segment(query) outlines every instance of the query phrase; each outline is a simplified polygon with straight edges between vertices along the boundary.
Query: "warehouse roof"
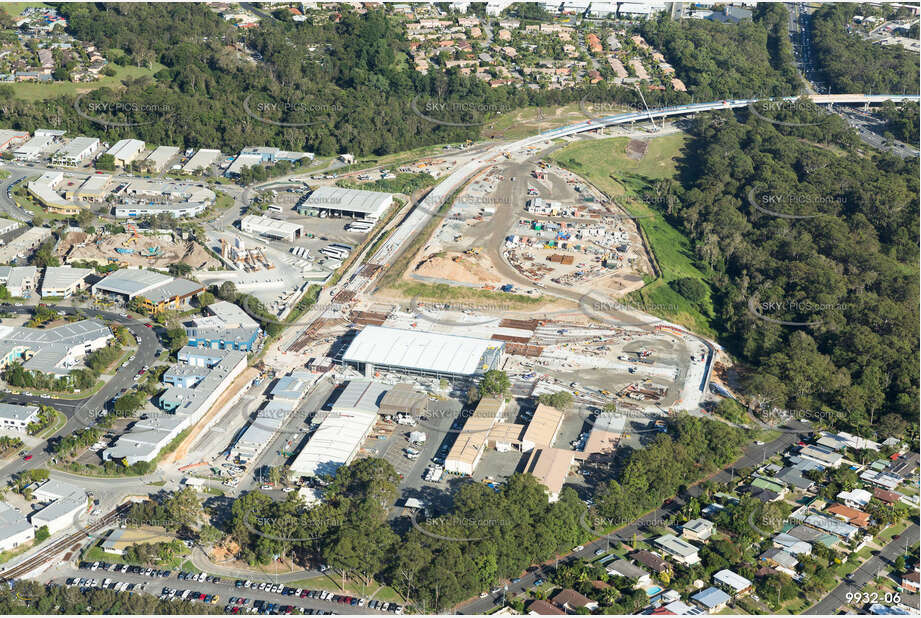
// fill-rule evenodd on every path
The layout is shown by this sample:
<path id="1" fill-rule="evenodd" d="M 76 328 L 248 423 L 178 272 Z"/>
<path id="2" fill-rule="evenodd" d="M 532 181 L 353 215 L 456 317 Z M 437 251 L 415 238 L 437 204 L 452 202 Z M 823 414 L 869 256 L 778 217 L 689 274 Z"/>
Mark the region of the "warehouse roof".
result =
<path id="1" fill-rule="evenodd" d="M 80 136 L 75 138 L 58 150 L 55 154 L 70 157 L 80 156 L 86 149 L 95 147 L 99 142 L 98 138 L 92 137 Z"/>
<path id="2" fill-rule="evenodd" d="M 42 290 L 49 289 L 53 290 L 67 288 L 76 283 L 83 280 L 95 271 L 93 269 L 85 268 L 74 268 L 66 266 L 62 266 L 56 267 L 50 266 L 45 269 L 42 285 Z"/>
<path id="3" fill-rule="evenodd" d="M 555 438 L 563 420 L 564 414 L 555 408 L 539 403 L 534 413 L 522 438 L 523 443 L 527 443 L 528 448 L 535 446 L 550 446 Z"/>
<path id="4" fill-rule="evenodd" d="M 343 356 L 344 362 L 356 362 L 418 370 L 469 376 L 479 373 L 483 357 L 491 350 L 502 349 L 502 342 L 454 335 L 371 326 L 366 326 L 354 339 Z"/>
<path id="5" fill-rule="evenodd" d="M 261 233 L 273 232 L 285 236 L 298 233 L 304 228 L 301 225 L 282 220 L 260 215 L 246 215 L 241 220 L 240 226 L 242 230 L 247 231 L 247 228 L 253 229 Z"/>
<path id="6" fill-rule="evenodd" d="M 388 387 L 384 384 L 367 380 L 351 380 L 331 407 L 335 411 L 359 411 L 378 414 L 380 403 Z"/>
<path id="7" fill-rule="evenodd" d="M 124 159 L 124 158 L 138 153 L 144 149 L 145 142 L 135 139 L 123 139 L 115 143 L 106 153 L 118 159 Z"/>
<path id="8" fill-rule="evenodd" d="M 105 190 L 112 179 L 112 175 L 104 174 L 95 174 L 88 177 L 80 186 L 76 193 L 79 194 L 95 194 L 103 192 Z"/>
<path id="9" fill-rule="evenodd" d="M 302 398 L 310 387 L 316 380 L 316 376 L 308 372 L 294 372 L 290 375 L 280 378 L 270 392 L 273 397 L 277 398 L 293 400 L 298 400 Z"/>
<path id="10" fill-rule="evenodd" d="M 324 419 L 307 444 L 297 456 L 291 466 L 291 471 L 302 476 L 312 476 L 332 474 L 340 467 L 348 463 L 358 451 L 365 437 L 377 419 L 377 415 L 364 412 L 331 413 Z"/>
<path id="11" fill-rule="evenodd" d="M 540 482 L 548 488 L 552 494 L 557 494 L 561 491 L 573 461 L 574 452 L 556 448 L 540 448 L 534 450 L 526 466 L 526 471 L 531 474 Z"/>
<path id="12" fill-rule="evenodd" d="M 145 160 L 151 162 L 158 168 L 162 168 L 173 157 L 178 154 L 180 149 L 178 147 L 161 145 L 149 154 Z"/>
<path id="13" fill-rule="evenodd" d="M 312 193 L 302 204 L 307 207 L 323 209 L 358 212 L 379 217 L 383 214 L 392 199 L 392 194 L 327 186 L 319 186 Z"/>
<path id="14" fill-rule="evenodd" d="M 248 314 L 240 307 L 227 301 L 217 301 L 207 306 L 207 311 L 211 314 L 221 319 L 227 327 L 232 328 L 238 327 L 243 328 L 258 327 L 259 323 Z"/>
<path id="15" fill-rule="evenodd" d="M 142 296 L 155 304 L 176 297 L 181 297 L 193 294 L 204 289 L 201 284 L 188 280 L 175 278 L 148 270 L 138 269 L 122 269 L 112 273 L 104 279 L 93 285 L 93 292 L 102 291 L 125 295 L 131 298 Z"/>
<path id="16" fill-rule="evenodd" d="M 220 150 L 212 149 L 199 149 L 188 161 L 183 168 L 183 171 L 188 172 L 195 172 L 208 167 L 221 156 Z"/>
<path id="17" fill-rule="evenodd" d="M 427 394 L 416 391 L 411 384 L 402 383 L 398 383 L 391 388 L 383 397 L 380 402 L 380 407 L 389 410 L 394 410 L 409 413 L 425 411 L 428 401 Z"/>
<path id="18" fill-rule="evenodd" d="M 0 502 L 0 539 L 7 539 L 33 528 L 23 515 L 5 502 Z"/>

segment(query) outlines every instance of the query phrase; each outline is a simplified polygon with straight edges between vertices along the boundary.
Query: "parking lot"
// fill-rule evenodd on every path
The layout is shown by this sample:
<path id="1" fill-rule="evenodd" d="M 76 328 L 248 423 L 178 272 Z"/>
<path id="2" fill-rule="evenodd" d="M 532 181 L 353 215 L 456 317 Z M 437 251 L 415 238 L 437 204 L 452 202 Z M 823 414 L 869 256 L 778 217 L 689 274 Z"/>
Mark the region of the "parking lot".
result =
<path id="1" fill-rule="evenodd" d="M 162 600 L 184 600 L 213 605 L 223 605 L 226 613 L 236 614 L 241 613 L 270 615 L 303 614 L 307 615 L 338 614 L 373 614 L 378 613 L 403 614 L 404 607 L 395 603 L 382 603 L 375 600 L 336 594 L 321 590 L 310 590 L 273 582 L 241 580 L 231 580 L 202 573 L 188 573 L 101 562 L 83 562 L 71 576 L 65 576 L 58 582 L 70 587 L 107 589 L 119 591 L 140 592 L 157 596 Z M 333 585 L 336 574 L 331 574 L 330 581 Z"/>

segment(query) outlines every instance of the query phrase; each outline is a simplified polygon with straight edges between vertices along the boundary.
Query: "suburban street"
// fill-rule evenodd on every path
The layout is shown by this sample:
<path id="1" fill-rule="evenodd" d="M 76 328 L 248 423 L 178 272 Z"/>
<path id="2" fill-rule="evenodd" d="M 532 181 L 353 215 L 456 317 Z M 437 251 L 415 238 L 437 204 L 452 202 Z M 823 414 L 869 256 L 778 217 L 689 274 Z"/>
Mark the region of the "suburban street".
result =
<path id="1" fill-rule="evenodd" d="M 898 556 L 906 553 L 906 549 L 919 542 L 919 528 L 916 520 L 898 538 L 894 539 L 852 573 L 848 579 L 843 582 L 818 603 L 803 613 L 813 615 L 828 615 L 835 614 L 840 607 L 845 606 L 855 609 L 860 606 L 850 602 L 847 597 L 848 593 L 860 593 L 867 592 L 865 586 L 877 577 L 879 573 L 893 563 Z M 915 594 L 901 593 L 901 599 L 902 603 L 919 610 L 919 595 Z M 875 602 L 885 605 L 892 605 L 881 598 Z"/>
<path id="2" fill-rule="evenodd" d="M 622 542 L 631 542 L 634 534 L 639 534 L 648 522 L 659 522 L 679 511 L 685 503 L 684 498 L 676 497 L 667 505 L 646 514 L 641 518 L 613 532 L 591 542 L 583 544 L 583 549 L 560 557 L 554 562 L 565 562 L 577 558 L 592 560 L 597 549 L 607 549 Z M 714 474 L 710 479 L 718 483 L 729 482 L 735 475 L 735 469 L 752 468 L 761 464 L 764 458 L 782 452 L 800 439 L 798 432 L 807 432 L 811 430 L 809 425 L 801 423 L 791 423 L 782 427 L 784 433 L 773 441 L 762 446 L 752 445 L 745 449 L 744 454 L 732 465 Z M 482 599 L 473 599 L 455 609 L 458 613 L 470 615 L 483 614 L 492 609 L 503 594 L 499 593 Z M 551 562 L 546 562 L 540 569 L 520 575 L 521 582 L 507 585 L 507 593 L 510 597 L 521 594 L 532 588 L 536 579 L 545 577 L 543 566 L 551 566 Z M 698 484 L 688 488 L 688 494 L 692 497 L 697 497 L 703 492 Z"/>

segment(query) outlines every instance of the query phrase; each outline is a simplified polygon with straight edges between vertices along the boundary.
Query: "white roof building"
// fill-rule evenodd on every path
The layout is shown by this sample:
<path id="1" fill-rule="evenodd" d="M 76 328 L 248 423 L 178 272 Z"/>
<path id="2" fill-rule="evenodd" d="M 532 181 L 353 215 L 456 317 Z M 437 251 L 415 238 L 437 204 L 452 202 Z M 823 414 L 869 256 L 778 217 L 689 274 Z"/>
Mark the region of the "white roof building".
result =
<path id="1" fill-rule="evenodd" d="M 43 298 L 52 296 L 57 297 L 68 297 L 83 287 L 88 276 L 92 274 L 95 270 L 87 268 L 75 268 L 67 266 L 53 267 L 50 266 L 45 268 L 44 276 L 41 285 L 41 295 Z"/>
<path id="2" fill-rule="evenodd" d="M 77 167 L 92 155 L 99 148 L 100 142 L 98 138 L 92 137 L 80 136 L 75 138 L 56 152 L 52 157 L 52 163 L 70 167 Z"/>
<path id="3" fill-rule="evenodd" d="M 196 173 L 205 170 L 221 157 L 221 150 L 213 149 L 199 149 L 189 160 L 181 170 L 186 173 Z"/>
<path id="4" fill-rule="evenodd" d="M 294 476 L 308 476 L 333 475 L 339 467 L 348 464 L 352 461 L 377 420 L 377 414 L 357 411 L 340 413 L 334 412 L 327 415 L 313 435 L 291 465 L 291 471 Z"/>
<path id="5" fill-rule="evenodd" d="M 414 331 L 367 325 L 354 339 L 342 357 L 344 363 L 365 370 L 367 376 L 376 366 L 411 373 L 451 377 L 469 377 L 483 374 L 488 370 L 497 367 L 504 344 L 499 341 L 421 331 Z"/>
<path id="6" fill-rule="evenodd" d="M 153 171 L 159 172 L 163 170 L 170 160 L 178 154 L 180 150 L 177 146 L 159 146 L 148 155 L 145 160 Z"/>
<path id="7" fill-rule="evenodd" d="M 23 515 L 5 502 L 0 502 L 0 551 L 8 551 L 13 549 L 34 539 L 34 529 Z"/>
<path id="8" fill-rule="evenodd" d="M 752 582 L 731 570 L 727 569 L 723 569 L 714 574 L 714 581 L 722 586 L 730 589 L 736 594 L 743 592 L 752 586 Z"/>
<path id="9" fill-rule="evenodd" d="M 25 433 L 29 424 L 38 421 L 39 411 L 38 406 L 30 405 L 23 405 L 4 403 L 0 403 L 0 434 L 18 434 Z"/>
<path id="10" fill-rule="evenodd" d="M 54 135 L 40 135 L 37 130 L 35 135 L 25 143 L 17 146 L 13 152 L 15 159 L 20 160 L 33 161 L 37 160 L 46 149 L 53 144 L 56 138 Z"/>
<path id="11" fill-rule="evenodd" d="M 145 147 L 145 142 L 137 139 L 124 139 L 119 141 L 107 150 L 105 154 L 112 155 L 115 160 L 115 164 L 119 166 L 124 166 L 135 160 L 143 151 Z"/>
<path id="12" fill-rule="evenodd" d="M 301 225 L 260 215 L 246 215 L 241 219 L 240 226 L 242 231 L 253 234 L 270 238 L 292 242 L 297 238 L 301 236 L 303 228 Z"/>
<path id="13" fill-rule="evenodd" d="M 392 194 L 327 186 L 320 186 L 315 189 L 299 208 L 315 209 L 318 211 L 336 215 L 363 219 L 376 220 L 382 216 L 393 203 Z"/>
<path id="14" fill-rule="evenodd" d="M 239 154 L 228 168 L 225 173 L 226 176 L 237 176 L 241 174 L 244 168 L 251 168 L 260 165 L 263 161 L 262 156 L 257 154 Z"/>
<path id="15" fill-rule="evenodd" d="M 49 533 L 54 534 L 75 524 L 81 512 L 87 508 L 87 500 L 85 495 L 81 497 L 70 497 L 57 500 L 30 516 L 30 522 L 36 529 L 47 525 Z"/>
<path id="16" fill-rule="evenodd" d="M 21 222 L 9 219 L 4 218 L 0 218 L 0 235 L 6 234 L 17 229 L 23 225 Z"/>

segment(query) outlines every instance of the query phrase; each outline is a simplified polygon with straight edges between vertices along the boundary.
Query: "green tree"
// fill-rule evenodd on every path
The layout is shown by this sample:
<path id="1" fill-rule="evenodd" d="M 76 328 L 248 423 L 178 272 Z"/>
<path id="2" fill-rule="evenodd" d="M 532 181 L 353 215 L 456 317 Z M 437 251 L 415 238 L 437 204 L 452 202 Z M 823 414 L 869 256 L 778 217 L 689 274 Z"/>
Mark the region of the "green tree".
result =
<path id="1" fill-rule="evenodd" d="M 483 376 L 478 388 L 481 396 L 490 397 L 503 396 L 509 389 L 511 385 L 510 381 L 506 373 L 500 370 L 489 370 Z"/>

